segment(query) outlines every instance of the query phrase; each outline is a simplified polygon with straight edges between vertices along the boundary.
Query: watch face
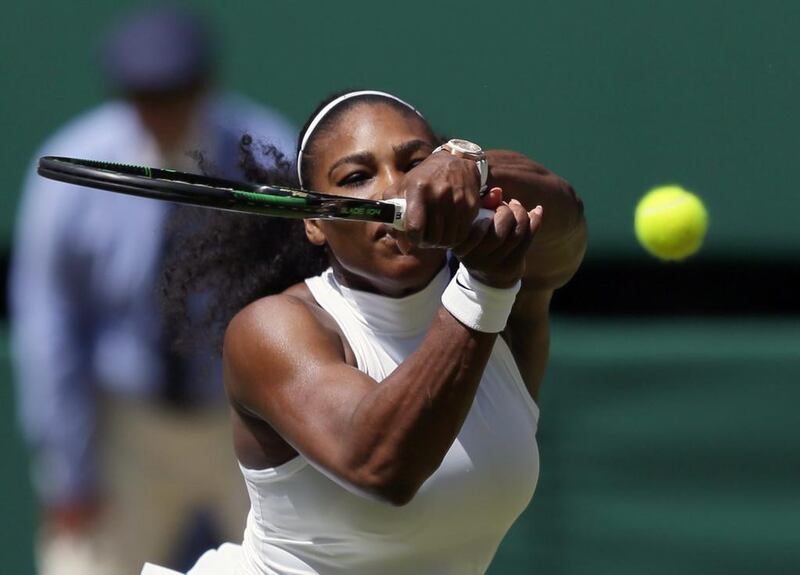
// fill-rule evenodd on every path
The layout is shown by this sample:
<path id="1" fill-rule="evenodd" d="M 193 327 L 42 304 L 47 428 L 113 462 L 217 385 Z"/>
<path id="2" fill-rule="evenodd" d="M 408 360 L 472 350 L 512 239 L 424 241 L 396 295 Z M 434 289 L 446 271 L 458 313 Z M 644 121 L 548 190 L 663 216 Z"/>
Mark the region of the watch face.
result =
<path id="1" fill-rule="evenodd" d="M 453 139 L 448 142 L 449 146 L 455 150 L 453 151 L 471 154 L 481 154 L 482 148 L 476 144 L 472 142 L 466 140 L 460 139 Z"/>

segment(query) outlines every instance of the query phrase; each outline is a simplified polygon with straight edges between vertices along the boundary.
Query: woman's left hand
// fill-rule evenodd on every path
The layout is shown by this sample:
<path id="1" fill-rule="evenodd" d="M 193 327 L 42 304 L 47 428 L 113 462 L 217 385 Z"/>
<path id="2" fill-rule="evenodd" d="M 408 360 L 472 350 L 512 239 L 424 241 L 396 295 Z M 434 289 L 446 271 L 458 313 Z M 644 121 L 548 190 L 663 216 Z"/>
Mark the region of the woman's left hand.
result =
<path id="1" fill-rule="evenodd" d="M 477 280 L 494 287 L 505 288 L 513 286 L 524 274 L 527 254 L 536 233 L 542 222 L 543 211 L 541 205 L 529 211 L 516 198 L 507 203 L 503 202 L 498 206 L 492 219 L 478 222 L 471 228 L 469 236 L 465 241 L 453 248 L 453 253 Z M 493 188 L 492 192 L 503 193 L 499 188 Z"/>

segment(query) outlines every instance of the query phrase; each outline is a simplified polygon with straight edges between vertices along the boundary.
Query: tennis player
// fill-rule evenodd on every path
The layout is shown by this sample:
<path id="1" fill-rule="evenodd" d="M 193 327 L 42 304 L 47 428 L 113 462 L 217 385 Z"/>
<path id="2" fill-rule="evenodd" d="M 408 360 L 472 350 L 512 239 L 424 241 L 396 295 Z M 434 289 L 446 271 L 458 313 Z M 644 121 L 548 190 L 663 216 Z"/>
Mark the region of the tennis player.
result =
<path id="1" fill-rule="evenodd" d="M 408 202 L 407 228 L 402 234 L 383 224 L 322 220 L 278 224 L 266 218 L 214 213 L 203 233 L 184 244 L 185 253 L 173 274 L 183 290 L 217 288 L 216 320 L 233 316 L 224 335 L 224 382 L 231 405 L 235 448 L 252 502 L 241 546 L 228 544 L 203 556 L 190 573 L 399 575 L 480 574 L 486 571 L 504 535 L 532 498 L 538 477 L 537 399 L 548 356 L 548 308 L 553 291 L 566 283 L 578 268 L 585 249 L 586 231 L 581 202 L 565 181 L 517 152 L 483 150 L 474 143 L 456 139 L 443 144 L 420 113 L 409 104 L 387 93 L 363 91 L 339 95 L 322 104 L 300 133 L 296 177 L 304 188 L 335 194 L 378 199 L 404 196 Z M 497 207 L 493 218 L 473 221 L 481 204 Z M 307 279 L 277 294 L 276 290 L 299 274 Z M 297 242 L 292 229 L 303 231 L 306 241 Z M 162 572 L 149 565 L 142 573 Z"/>

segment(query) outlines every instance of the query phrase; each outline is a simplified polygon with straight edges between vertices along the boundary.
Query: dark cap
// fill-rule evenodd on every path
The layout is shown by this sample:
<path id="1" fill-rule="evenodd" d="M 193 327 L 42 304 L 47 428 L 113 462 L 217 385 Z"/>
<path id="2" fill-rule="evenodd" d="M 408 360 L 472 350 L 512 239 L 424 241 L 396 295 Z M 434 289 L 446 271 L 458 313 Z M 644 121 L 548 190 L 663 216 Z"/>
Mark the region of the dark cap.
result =
<path id="1" fill-rule="evenodd" d="M 129 14 L 110 31 L 104 42 L 101 56 L 105 75 L 112 88 L 124 93 L 156 93 L 173 91 L 188 87 L 208 76 L 213 68 L 213 46 L 209 31 L 204 23 L 197 15 L 174 5 L 164 6 L 154 6 Z"/>

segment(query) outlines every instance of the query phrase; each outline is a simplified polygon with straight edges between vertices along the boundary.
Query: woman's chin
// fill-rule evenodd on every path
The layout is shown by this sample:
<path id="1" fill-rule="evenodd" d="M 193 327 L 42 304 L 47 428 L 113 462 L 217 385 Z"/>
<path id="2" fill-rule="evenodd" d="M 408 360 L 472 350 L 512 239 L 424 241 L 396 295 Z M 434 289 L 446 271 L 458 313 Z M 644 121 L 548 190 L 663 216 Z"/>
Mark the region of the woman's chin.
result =
<path id="1" fill-rule="evenodd" d="M 411 247 L 405 254 L 395 242 L 386 246 L 386 266 L 384 270 L 386 277 L 398 279 L 423 282 L 424 286 L 442 267 L 446 261 L 446 250 L 440 249 L 430 249 Z"/>
<path id="2" fill-rule="evenodd" d="M 337 278 L 342 284 L 354 289 L 384 294 L 390 297 L 402 297 L 423 289 L 443 267 L 446 261 L 446 251 L 439 249 L 425 249 L 415 248 L 404 254 L 397 246 L 379 239 L 381 245 L 371 253 L 367 261 L 356 262 L 352 260 L 344 262 L 340 260 L 332 262 Z"/>

